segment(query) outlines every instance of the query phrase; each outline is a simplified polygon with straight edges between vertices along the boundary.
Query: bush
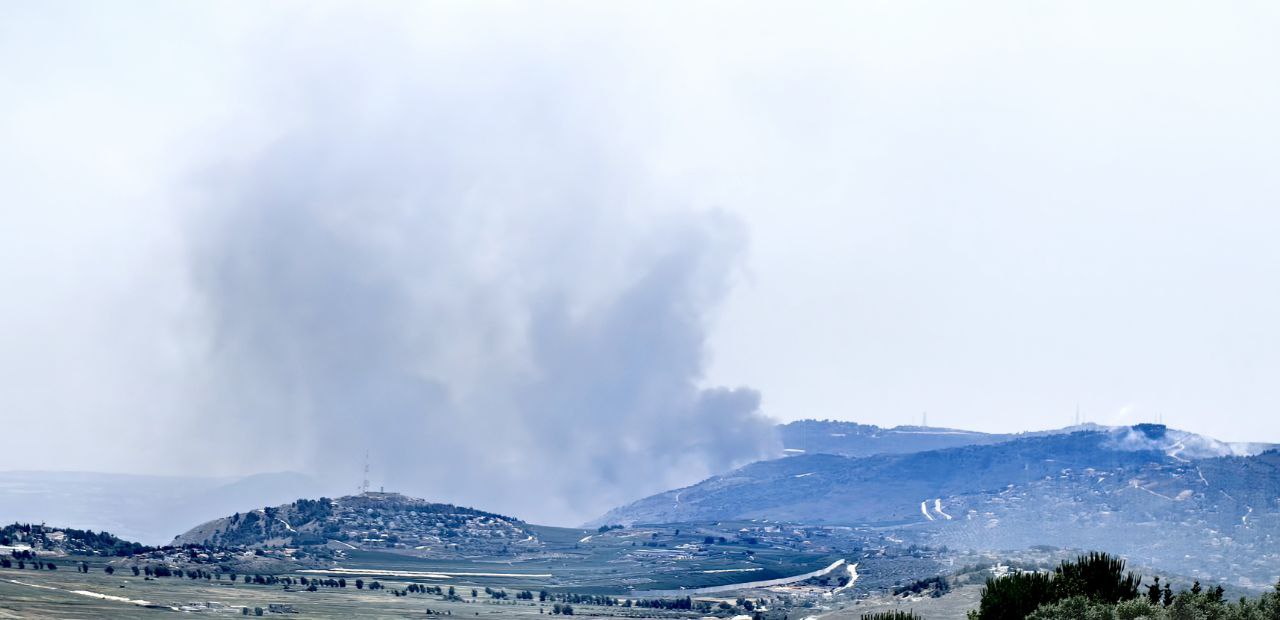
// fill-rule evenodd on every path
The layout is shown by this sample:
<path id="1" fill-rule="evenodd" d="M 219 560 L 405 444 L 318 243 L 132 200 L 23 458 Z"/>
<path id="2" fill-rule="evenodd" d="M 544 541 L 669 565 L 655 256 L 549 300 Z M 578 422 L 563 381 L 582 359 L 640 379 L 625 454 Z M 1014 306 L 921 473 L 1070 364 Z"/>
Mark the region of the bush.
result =
<path id="1" fill-rule="evenodd" d="M 1031 614 L 1027 616 L 1027 620 L 1114 620 L 1113 608 L 1110 604 L 1093 601 L 1083 596 L 1074 596 L 1055 603 L 1046 604 L 1041 606 Z"/>

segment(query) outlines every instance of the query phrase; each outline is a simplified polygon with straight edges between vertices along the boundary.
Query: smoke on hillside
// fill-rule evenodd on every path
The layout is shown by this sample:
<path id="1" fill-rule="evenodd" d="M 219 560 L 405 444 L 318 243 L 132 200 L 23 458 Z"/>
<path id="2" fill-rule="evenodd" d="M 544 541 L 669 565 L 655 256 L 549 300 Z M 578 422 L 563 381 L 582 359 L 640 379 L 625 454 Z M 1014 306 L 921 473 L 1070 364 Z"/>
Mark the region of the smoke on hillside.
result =
<path id="1" fill-rule="evenodd" d="M 591 91 L 544 74 L 532 82 L 516 77 L 527 58 L 490 63 L 513 73 L 500 81 L 452 71 L 446 58 L 414 49 L 421 74 L 409 79 L 311 59 L 299 70 L 288 52 L 276 58 L 288 80 L 269 89 L 270 102 L 288 101 L 277 137 L 258 148 L 211 154 L 212 165 L 198 180 L 202 207 L 190 223 L 192 271 L 206 332 L 203 415 L 195 417 L 196 431 L 235 454 L 356 484 L 365 450 L 370 453 L 374 484 L 434 499 L 471 504 L 533 520 L 575 524 L 622 503 L 774 452 L 776 440 L 754 389 L 703 388 L 708 323 L 736 277 L 746 247 L 741 223 L 721 212 L 684 205 L 679 190 L 656 180 L 605 128 L 620 120 L 590 111 Z"/>

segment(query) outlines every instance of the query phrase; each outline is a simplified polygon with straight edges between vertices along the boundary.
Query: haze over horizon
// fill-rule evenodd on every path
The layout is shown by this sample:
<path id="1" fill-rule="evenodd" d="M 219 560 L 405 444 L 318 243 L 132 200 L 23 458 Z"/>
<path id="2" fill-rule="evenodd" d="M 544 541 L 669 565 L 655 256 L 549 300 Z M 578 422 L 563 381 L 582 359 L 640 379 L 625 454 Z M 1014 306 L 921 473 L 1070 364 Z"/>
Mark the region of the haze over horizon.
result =
<path id="1" fill-rule="evenodd" d="M 996 433 L 1067 426 L 1080 406 L 1085 421 L 1120 425 L 1152 420 L 1229 441 L 1280 441 L 1280 261 L 1277 158 L 1280 86 L 1271 76 L 1280 11 L 1265 3 L 1220 8 L 1170 3 L 977 4 L 731 5 L 638 5 L 377 4 L 354 12 L 333 4 L 138 3 L 129 11 L 73 2 L 0 6 L 0 93 L 0 142 L 0 422 L 25 434 L 0 453 L 0 469 L 231 475 L 285 469 L 345 480 L 369 449 L 389 488 L 555 523 L 579 522 L 612 507 L 777 452 L 772 422 L 823 417 L 889 426 L 920 423 Z"/>

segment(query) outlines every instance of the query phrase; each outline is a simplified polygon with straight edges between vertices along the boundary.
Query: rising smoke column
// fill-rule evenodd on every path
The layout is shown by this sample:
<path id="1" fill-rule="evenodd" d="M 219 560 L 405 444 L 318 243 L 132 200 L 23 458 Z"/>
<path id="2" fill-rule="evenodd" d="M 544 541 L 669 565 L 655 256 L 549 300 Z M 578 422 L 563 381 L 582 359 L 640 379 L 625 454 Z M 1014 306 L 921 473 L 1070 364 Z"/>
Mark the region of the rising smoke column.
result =
<path id="1" fill-rule="evenodd" d="M 289 467 L 354 484 L 362 455 L 369 449 L 378 480 L 399 491 L 509 512 L 526 519 L 571 524 L 596 516 L 611 507 L 769 454 L 776 448 L 770 421 L 760 413 L 760 395 L 751 389 L 702 388 L 708 322 L 729 289 L 745 249 L 745 232 L 731 215 L 684 207 L 678 191 L 651 179 L 642 158 L 611 137 L 610 119 L 586 118 L 557 79 L 474 81 L 427 72 L 411 81 L 345 74 L 347 89 L 306 73 L 296 79 L 305 96 L 288 100 L 279 135 L 251 153 L 216 154 L 198 184 L 202 205 L 190 223 L 192 276 L 206 333 L 203 411 L 191 430 L 227 449 L 228 457 L 269 468 Z"/>

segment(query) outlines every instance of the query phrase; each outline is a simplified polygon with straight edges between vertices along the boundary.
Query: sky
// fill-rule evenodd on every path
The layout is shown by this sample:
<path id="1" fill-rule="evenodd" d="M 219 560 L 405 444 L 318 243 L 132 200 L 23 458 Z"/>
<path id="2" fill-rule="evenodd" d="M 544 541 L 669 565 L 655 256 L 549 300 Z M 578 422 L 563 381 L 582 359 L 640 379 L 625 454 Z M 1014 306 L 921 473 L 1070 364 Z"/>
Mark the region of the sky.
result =
<path id="1" fill-rule="evenodd" d="M 5 2 L 0 9 L 0 420 L 18 438 L 0 452 L 0 468 L 227 474 L 288 469 L 353 481 L 366 450 L 380 479 L 397 488 L 558 523 L 582 522 L 617 504 L 777 452 L 771 422 L 821 417 L 885 425 L 919 423 L 1001 432 L 1064 427 L 1075 417 L 1112 425 L 1154 420 L 1227 440 L 1280 441 L 1280 216 L 1278 188 L 1280 9 L 1266 2 L 444 3 L 121 3 Z"/>

